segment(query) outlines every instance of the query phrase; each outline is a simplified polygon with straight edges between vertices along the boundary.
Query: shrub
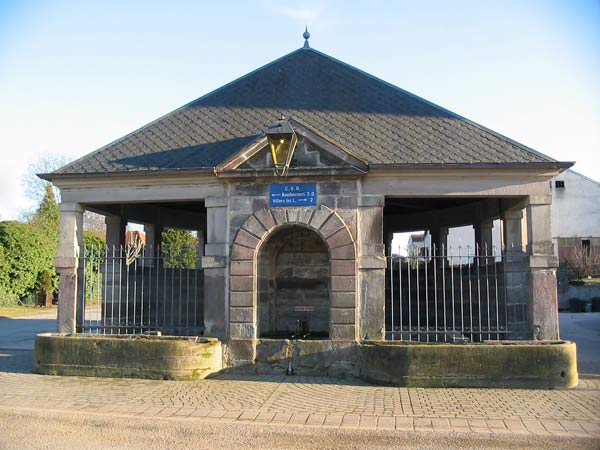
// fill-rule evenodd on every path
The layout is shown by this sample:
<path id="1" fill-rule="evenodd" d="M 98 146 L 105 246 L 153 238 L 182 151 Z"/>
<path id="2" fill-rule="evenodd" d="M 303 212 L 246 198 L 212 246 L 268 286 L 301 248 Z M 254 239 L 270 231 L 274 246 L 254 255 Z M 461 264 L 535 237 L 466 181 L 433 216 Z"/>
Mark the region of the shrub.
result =
<path id="1" fill-rule="evenodd" d="M 86 259 L 85 276 L 86 285 L 85 289 L 87 301 L 94 300 L 98 300 L 101 295 L 101 290 L 99 293 L 98 286 L 102 286 L 102 276 L 100 269 L 105 259 L 106 242 L 99 234 L 93 231 L 84 231 L 84 243 Z"/>
<path id="2" fill-rule="evenodd" d="M 192 269 L 196 268 L 197 250 L 196 251 L 197 239 L 189 231 L 180 229 L 167 229 L 162 234 L 162 254 L 165 268 L 175 268 Z"/>
<path id="3" fill-rule="evenodd" d="M 1 284 L 0 285 L 0 307 L 3 306 L 18 306 L 19 302 L 19 298 L 13 293 L 7 290 L 5 286 Z"/>
<path id="4" fill-rule="evenodd" d="M 52 276 L 53 291 L 56 287 L 57 279 L 52 262 L 56 249 L 56 244 L 54 240 L 48 237 L 43 228 L 25 223 L 9 221 L 0 223 L 0 247 L 2 247 L 2 263 L 0 263 L 0 285 L 4 291 L 9 293 L 20 299 L 35 293 L 40 271 L 49 270 Z"/>

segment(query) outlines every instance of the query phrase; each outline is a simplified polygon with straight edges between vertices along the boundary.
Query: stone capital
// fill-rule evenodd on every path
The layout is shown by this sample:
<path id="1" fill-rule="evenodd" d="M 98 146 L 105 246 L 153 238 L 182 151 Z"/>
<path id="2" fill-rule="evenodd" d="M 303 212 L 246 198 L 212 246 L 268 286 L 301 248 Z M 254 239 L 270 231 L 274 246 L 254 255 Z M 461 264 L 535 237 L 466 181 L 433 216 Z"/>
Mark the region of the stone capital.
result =
<path id="1" fill-rule="evenodd" d="M 358 269 L 385 269 L 387 266 L 387 262 L 385 256 L 376 256 L 367 255 L 361 256 L 358 260 Z"/>
<path id="2" fill-rule="evenodd" d="M 523 217 L 523 212 L 520 208 L 519 210 L 508 210 L 504 211 L 502 215 L 504 220 L 521 220 Z"/>
<path id="3" fill-rule="evenodd" d="M 526 204 L 527 206 L 532 205 L 549 205 L 552 203 L 552 199 L 551 195 L 529 195 L 531 196 L 527 197 Z"/>
<path id="4" fill-rule="evenodd" d="M 228 204 L 228 199 L 225 197 L 207 197 L 205 200 L 205 208 L 226 207 Z"/>
<path id="5" fill-rule="evenodd" d="M 226 268 L 226 258 L 223 256 L 203 256 L 201 259 L 201 266 L 203 269 L 220 268 Z"/>
<path id="6" fill-rule="evenodd" d="M 53 261 L 54 265 L 58 274 L 69 274 L 76 273 L 78 266 L 78 258 L 72 257 L 55 257 Z"/>
<path id="7" fill-rule="evenodd" d="M 528 266 L 532 269 L 542 269 L 557 268 L 559 264 L 558 259 L 555 255 L 532 255 L 528 257 Z"/>
<path id="8" fill-rule="evenodd" d="M 79 203 L 71 202 L 61 202 L 59 205 L 59 210 L 61 213 L 68 212 L 84 213 L 84 208 Z"/>
<path id="9" fill-rule="evenodd" d="M 383 207 L 385 203 L 385 197 L 383 196 L 360 196 L 358 197 L 358 201 L 357 203 L 359 207 Z"/>

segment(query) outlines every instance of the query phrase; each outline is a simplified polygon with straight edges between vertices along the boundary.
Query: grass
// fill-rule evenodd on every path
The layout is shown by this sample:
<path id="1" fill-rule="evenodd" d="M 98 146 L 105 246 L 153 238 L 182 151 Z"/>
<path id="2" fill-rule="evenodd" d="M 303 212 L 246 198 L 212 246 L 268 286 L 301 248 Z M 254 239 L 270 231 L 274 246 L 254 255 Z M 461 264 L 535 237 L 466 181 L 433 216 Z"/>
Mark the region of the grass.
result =
<path id="1" fill-rule="evenodd" d="M 31 306 L 0 306 L 0 317 L 11 318 L 27 316 L 39 314 L 45 312 L 50 311 L 50 309 Z M 55 306 L 51 309 L 55 310 Z"/>

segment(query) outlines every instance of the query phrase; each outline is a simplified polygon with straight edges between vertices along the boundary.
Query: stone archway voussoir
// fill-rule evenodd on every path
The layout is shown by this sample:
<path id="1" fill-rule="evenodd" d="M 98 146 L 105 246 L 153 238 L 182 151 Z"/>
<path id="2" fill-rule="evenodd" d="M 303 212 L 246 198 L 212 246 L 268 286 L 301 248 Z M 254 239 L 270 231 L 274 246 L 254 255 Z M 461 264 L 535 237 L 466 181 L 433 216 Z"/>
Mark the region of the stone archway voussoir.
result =
<path id="1" fill-rule="evenodd" d="M 345 225 L 335 213 L 329 216 L 329 217 L 321 227 L 319 231 L 321 235 L 325 238 L 327 238 L 335 233 L 339 230 L 346 229 Z"/>
<path id="2" fill-rule="evenodd" d="M 253 213 L 256 218 L 266 230 L 270 230 L 276 226 L 276 222 L 271 213 L 268 209 L 263 209 Z"/>
<path id="3" fill-rule="evenodd" d="M 236 244 L 240 233 L 244 230 L 254 236 L 258 239 L 258 241 L 262 240 L 268 230 L 263 225 L 257 218 L 255 215 L 251 215 L 242 226 L 238 233 L 236 237 Z"/>

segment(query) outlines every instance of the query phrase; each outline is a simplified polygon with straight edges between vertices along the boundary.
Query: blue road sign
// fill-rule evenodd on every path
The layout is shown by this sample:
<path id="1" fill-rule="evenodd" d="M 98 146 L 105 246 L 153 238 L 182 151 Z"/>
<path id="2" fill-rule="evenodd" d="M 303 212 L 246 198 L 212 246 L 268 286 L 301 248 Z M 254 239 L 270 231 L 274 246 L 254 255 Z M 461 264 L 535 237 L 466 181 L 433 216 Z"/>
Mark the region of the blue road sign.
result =
<path id="1" fill-rule="evenodd" d="M 317 188 L 316 183 L 294 183 L 270 184 L 270 207 L 276 207 L 299 206 L 315 206 L 317 203 Z"/>

